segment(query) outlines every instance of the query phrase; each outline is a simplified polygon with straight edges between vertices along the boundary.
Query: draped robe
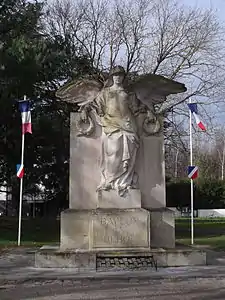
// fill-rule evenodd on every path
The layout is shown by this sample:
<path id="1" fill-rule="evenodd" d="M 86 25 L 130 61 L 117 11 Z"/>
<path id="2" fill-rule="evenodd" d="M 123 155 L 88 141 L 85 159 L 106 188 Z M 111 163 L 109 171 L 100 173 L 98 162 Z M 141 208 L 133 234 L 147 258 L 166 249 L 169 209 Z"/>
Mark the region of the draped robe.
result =
<path id="1" fill-rule="evenodd" d="M 101 182 L 98 188 L 99 190 L 103 189 L 104 190 L 114 189 L 118 191 L 119 195 L 123 196 L 130 188 L 135 188 L 137 183 L 137 176 L 135 173 L 135 165 L 138 147 L 139 147 L 139 141 L 134 113 L 137 109 L 137 100 L 133 95 L 129 95 L 123 88 L 117 89 L 111 88 L 104 88 L 96 99 L 94 104 L 98 115 L 100 116 L 102 129 L 101 166 Z"/>

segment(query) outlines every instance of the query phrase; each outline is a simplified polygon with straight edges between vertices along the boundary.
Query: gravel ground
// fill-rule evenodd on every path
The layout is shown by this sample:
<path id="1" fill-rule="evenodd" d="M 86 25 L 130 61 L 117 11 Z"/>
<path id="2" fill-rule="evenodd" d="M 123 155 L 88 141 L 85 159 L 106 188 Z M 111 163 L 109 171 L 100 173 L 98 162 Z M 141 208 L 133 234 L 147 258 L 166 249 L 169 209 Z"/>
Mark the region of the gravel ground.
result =
<path id="1" fill-rule="evenodd" d="M 0 300 L 21 299 L 29 299 L 48 300 L 55 299 L 59 300 L 94 299 L 128 299 L 144 299 L 171 300 L 175 299 L 190 300 L 203 300 L 225 299 L 225 279 L 210 279 L 205 278 L 177 279 L 166 279 L 154 280 L 150 278 L 138 278 L 119 280 L 115 279 L 107 280 L 102 279 L 96 280 L 67 280 L 63 281 L 59 280 L 37 282 L 13 286 L 5 286 L 0 292 Z"/>
<path id="2" fill-rule="evenodd" d="M 7 300 L 15 299 L 19 300 L 26 299 L 49 300 L 54 299 L 58 300 L 95 299 L 125 299 L 123 300 L 138 299 L 174 300 L 176 299 L 189 300 L 210 300 L 225 299 L 225 254 L 221 252 L 208 251 L 208 262 L 213 265 L 202 267 L 194 267 L 172 268 L 161 269 L 157 272 L 153 270 L 142 272 L 116 272 L 78 274 L 74 273 L 72 269 L 38 269 L 34 268 L 34 254 L 26 252 L 29 249 L 15 249 L 6 252 L 2 252 L 0 256 L 0 300 Z"/>

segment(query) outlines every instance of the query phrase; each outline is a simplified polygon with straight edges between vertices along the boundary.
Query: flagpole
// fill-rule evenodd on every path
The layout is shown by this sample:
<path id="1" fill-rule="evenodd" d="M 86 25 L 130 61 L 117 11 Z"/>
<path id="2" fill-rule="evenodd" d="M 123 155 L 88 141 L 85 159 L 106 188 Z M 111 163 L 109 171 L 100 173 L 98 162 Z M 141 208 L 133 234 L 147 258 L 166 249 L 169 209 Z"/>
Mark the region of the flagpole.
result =
<path id="1" fill-rule="evenodd" d="M 18 246 L 20 246 L 21 242 L 21 228 L 22 210 L 22 205 L 23 187 L 23 175 L 20 179 L 20 185 L 19 202 L 19 211 L 18 228 Z M 25 133 L 22 132 L 21 147 L 21 164 L 22 168 L 24 164 L 24 147 L 25 137 Z M 24 96 L 24 101 L 26 101 L 26 96 Z"/>
<path id="2" fill-rule="evenodd" d="M 191 243 L 193 246 L 194 242 L 194 201 L 193 184 L 193 180 L 191 177 L 190 181 L 191 195 Z M 192 113 L 190 109 L 189 112 L 189 119 L 190 123 L 189 127 L 190 133 L 190 165 L 193 166 L 193 150 L 192 133 Z M 189 103 L 192 103 L 191 99 L 189 99 Z"/>

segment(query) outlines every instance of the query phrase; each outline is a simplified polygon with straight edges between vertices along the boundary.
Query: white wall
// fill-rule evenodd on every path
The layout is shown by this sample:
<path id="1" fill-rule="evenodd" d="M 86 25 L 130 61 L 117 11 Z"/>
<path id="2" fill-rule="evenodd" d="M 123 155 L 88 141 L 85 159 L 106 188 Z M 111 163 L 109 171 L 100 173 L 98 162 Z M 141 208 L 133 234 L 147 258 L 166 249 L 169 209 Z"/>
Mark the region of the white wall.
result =
<path id="1" fill-rule="evenodd" d="M 6 189 L 5 187 L 0 187 L 1 192 L 0 193 L 0 201 L 6 201 L 6 193 L 1 191 L 7 190 Z"/>
<path id="2" fill-rule="evenodd" d="M 198 210 L 198 217 L 225 217 L 225 209 L 209 209 L 207 210 Z"/>
<path id="3" fill-rule="evenodd" d="M 203 210 L 198 210 L 198 217 L 225 217 L 225 209 L 201 209 Z M 175 214 L 175 217 L 189 217 L 189 213 L 185 213 L 181 214 L 181 212 L 175 208 L 173 207 L 168 208 L 172 210 L 173 210 Z"/>

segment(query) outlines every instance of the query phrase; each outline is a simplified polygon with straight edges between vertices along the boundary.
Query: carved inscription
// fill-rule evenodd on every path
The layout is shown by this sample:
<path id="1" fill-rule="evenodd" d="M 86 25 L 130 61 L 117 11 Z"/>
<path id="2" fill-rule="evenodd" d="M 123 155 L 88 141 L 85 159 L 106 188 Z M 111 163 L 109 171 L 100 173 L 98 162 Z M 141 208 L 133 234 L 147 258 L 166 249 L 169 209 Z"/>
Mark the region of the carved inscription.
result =
<path id="1" fill-rule="evenodd" d="M 147 216 L 136 216 L 128 214 L 123 214 L 121 215 L 99 215 L 95 221 L 94 219 L 93 230 L 93 247 L 96 248 L 112 248 L 112 247 L 116 248 L 139 247 L 144 247 L 148 246 L 148 225 L 147 227 L 148 220 Z"/>

